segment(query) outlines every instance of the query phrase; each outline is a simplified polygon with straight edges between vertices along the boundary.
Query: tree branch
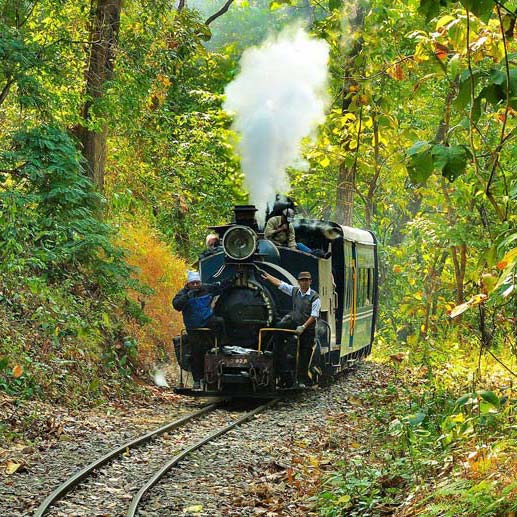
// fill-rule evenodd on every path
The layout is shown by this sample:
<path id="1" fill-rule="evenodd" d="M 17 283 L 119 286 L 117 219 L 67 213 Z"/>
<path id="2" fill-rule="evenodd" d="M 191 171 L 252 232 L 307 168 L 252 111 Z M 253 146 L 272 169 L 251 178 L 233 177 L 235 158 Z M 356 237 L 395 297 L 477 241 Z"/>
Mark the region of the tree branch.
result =
<path id="1" fill-rule="evenodd" d="M 471 29 L 470 24 L 470 11 L 467 6 L 466 11 L 466 24 L 467 28 L 466 35 L 466 44 L 468 69 L 470 80 L 470 100 L 469 123 L 469 135 L 470 145 L 473 157 L 474 172 L 481 186 L 485 185 L 482 177 L 474 143 L 473 131 L 474 127 L 473 115 L 475 96 L 475 89 L 474 76 L 472 70 L 472 54 L 470 46 L 470 33 Z M 492 205 L 501 222 L 506 220 L 506 215 L 497 202 L 490 189 L 485 189 L 485 194 Z"/>
<path id="2" fill-rule="evenodd" d="M 205 21 L 205 25 L 210 25 L 213 21 L 227 12 L 230 6 L 233 2 L 235 0 L 227 0 L 227 1 L 221 9 L 212 15 Z"/>
<path id="3" fill-rule="evenodd" d="M 0 106 L 2 105 L 6 98 L 9 92 L 10 88 L 14 82 L 14 78 L 10 78 L 7 82 L 4 87 L 0 93 Z"/>
<path id="4" fill-rule="evenodd" d="M 30 7 L 25 17 L 21 22 L 17 24 L 17 28 L 19 29 L 23 27 L 33 13 L 34 9 L 38 3 L 39 0 L 36 0 Z"/>

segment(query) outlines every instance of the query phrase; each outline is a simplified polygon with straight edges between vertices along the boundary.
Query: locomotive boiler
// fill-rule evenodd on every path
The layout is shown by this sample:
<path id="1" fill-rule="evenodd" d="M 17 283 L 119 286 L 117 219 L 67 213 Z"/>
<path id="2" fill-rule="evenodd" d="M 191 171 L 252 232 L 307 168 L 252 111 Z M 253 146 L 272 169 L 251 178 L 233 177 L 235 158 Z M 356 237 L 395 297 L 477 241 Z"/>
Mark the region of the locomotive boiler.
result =
<path id="1" fill-rule="evenodd" d="M 209 329 L 195 329 L 174 338 L 174 346 L 180 370 L 180 380 L 176 392 L 193 393 L 187 386 L 188 380 L 193 346 L 205 345 L 203 390 L 195 395 L 275 396 L 282 392 L 300 389 L 299 374 L 299 341 L 294 331 L 276 328 L 278 321 L 292 309 L 292 300 L 262 278 L 262 273 L 266 272 L 296 287 L 298 274 L 302 271 L 311 272 L 312 288 L 319 293 L 321 304 L 320 316 L 317 321 L 308 374 L 314 384 L 338 373 L 351 362 L 370 353 L 374 335 L 378 302 L 378 261 L 376 240 L 371 232 L 339 225 L 330 221 L 298 219 L 294 222 L 297 241 L 302 242 L 311 249 L 311 253 L 277 246 L 265 238 L 256 221 L 256 209 L 252 204 L 234 207 L 234 221 L 226 225 L 210 227 L 220 235 L 222 244 L 210 254 L 203 254 L 199 260 L 199 270 L 203 284 L 232 279 L 231 287 L 225 290 L 215 302 L 214 313 L 225 320 L 225 332 L 221 343 Z"/>

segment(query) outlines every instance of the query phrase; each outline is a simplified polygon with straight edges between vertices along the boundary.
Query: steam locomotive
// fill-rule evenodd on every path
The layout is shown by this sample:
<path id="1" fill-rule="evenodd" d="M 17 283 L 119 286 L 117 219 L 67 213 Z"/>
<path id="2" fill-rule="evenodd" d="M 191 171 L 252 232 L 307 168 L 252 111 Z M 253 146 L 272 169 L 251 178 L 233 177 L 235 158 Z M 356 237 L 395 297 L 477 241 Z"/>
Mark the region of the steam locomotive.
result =
<path id="1" fill-rule="evenodd" d="M 211 283 L 232 278 L 232 284 L 215 302 L 214 313 L 224 319 L 226 331 L 222 342 L 208 329 L 184 332 L 173 341 L 180 372 L 177 392 L 198 395 L 227 395 L 264 398 L 276 396 L 282 392 L 300 389 L 300 350 L 298 337 L 293 331 L 276 328 L 276 323 L 293 308 L 291 299 L 261 277 L 266 272 L 292 285 L 297 285 L 297 275 L 302 271 L 310 271 L 313 280 L 311 287 L 319 293 L 321 304 L 320 316 L 316 324 L 315 340 L 310 361 L 308 374 L 313 383 L 319 383 L 343 370 L 348 364 L 370 354 L 374 335 L 378 304 L 378 260 L 376 240 L 371 232 L 339 225 L 329 221 L 298 219 L 294 221 L 296 239 L 309 247 L 312 253 L 277 246 L 264 237 L 258 226 L 253 204 L 234 207 L 234 220 L 231 224 L 210 227 L 222 238 L 222 244 L 214 253 L 199 257 L 199 267 L 202 283 Z M 194 341 L 205 343 L 203 392 L 194 392 L 187 387 Z"/>

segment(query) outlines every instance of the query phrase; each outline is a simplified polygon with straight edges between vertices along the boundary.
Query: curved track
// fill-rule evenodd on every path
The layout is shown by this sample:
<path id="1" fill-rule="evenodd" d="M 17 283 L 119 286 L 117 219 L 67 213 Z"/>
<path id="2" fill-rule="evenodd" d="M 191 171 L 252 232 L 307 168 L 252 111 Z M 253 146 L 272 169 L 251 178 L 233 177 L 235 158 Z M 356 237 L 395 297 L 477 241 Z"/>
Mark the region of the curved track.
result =
<path id="1" fill-rule="evenodd" d="M 207 443 L 226 433 L 235 427 L 247 421 L 256 415 L 275 404 L 280 399 L 274 399 L 247 413 L 230 424 L 222 428 L 215 431 L 206 437 L 191 446 L 184 449 L 181 453 L 177 455 L 168 462 L 150 478 L 134 497 L 127 512 L 127 517 L 135 517 L 139 505 L 143 497 L 170 469 L 176 465 L 183 459 L 192 452 L 198 449 Z"/>
<path id="2" fill-rule="evenodd" d="M 93 472 L 128 453 L 128 451 L 150 442 L 161 435 L 181 427 L 193 420 L 220 408 L 227 399 L 204 406 L 199 410 L 159 428 L 120 446 L 91 463 L 69 478 L 59 486 L 43 501 L 34 514 L 35 517 L 41 517 L 47 513 L 51 507 L 61 500 L 78 485 L 89 478 Z M 143 497 L 168 471 L 192 452 L 198 449 L 207 443 L 224 434 L 275 404 L 280 399 L 273 399 L 236 419 L 229 424 L 214 431 L 192 445 L 186 447 L 164 464 L 150 476 L 133 498 L 127 512 L 127 517 L 135 516 Z"/>

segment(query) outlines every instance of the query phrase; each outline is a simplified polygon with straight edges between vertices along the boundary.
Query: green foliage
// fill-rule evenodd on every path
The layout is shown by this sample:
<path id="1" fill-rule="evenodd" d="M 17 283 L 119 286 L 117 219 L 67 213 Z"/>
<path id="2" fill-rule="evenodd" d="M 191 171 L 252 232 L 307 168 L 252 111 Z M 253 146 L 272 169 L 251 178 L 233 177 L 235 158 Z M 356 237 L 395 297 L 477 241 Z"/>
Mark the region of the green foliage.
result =
<path id="1" fill-rule="evenodd" d="M 486 22 L 490 17 L 494 9 L 494 0 L 461 0 L 462 5 L 472 13 Z M 442 7 L 453 6 L 456 2 L 456 0 L 420 0 L 419 10 L 425 17 L 427 22 L 434 18 L 439 14 Z"/>
<path id="2" fill-rule="evenodd" d="M 117 298 L 100 291 L 93 282 L 88 284 L 83 277 L 76 275 L 54 283 L 40 276 L 27 276 L 26 272 L 18 274 L 11 272 L 0 272 L 0 334 L 0 390 L 20 398 L 40 398 L 48 401 L 71 405 L 97 402 L 112 394 L 132 388 L 128 382 L 136 367 L 134 361 L 138 343 L 124 331 L 124 320 L 133 317 L 117 307 L 124 305 Z"/>
<path id="3" fill-rule="evenodd" d="M 8 271 L 21 271 L 26 266 L 40 271 L 52 279 L 62 278 L 76 269 L 93 272 L 101 287 L 119 289 L 126 284 L 130 271 L 123 261 L 123 252 L 109 241 L 114 231 L 99 219 L 102 198 L 95 191 L 91 181 L 85 176 L 78 151 L 68 135 L 54 126 L 43 126 L 27 131 L 19 132 L 13 136 L 11 150 L 3 152 L 0 157 L 4 190 L 0 191 L 0 240 L 2 244 L 0 254 L 4 268 Z"/>
<path id="4" fill-rule="evenodd" d="M 498 472 L 498 461 L 504 462 L 501 455 L 503 450 L 515 455 L 515 431 L 512 426 L 516 402 L 491 390 L 480 390 L 457 397 L 451 387 L 462 385 L 462 372 L 457 372 L 458 379 L 440 365 L 437 369 L 410 368 L 398 378 L 363 395 L 361 413 L 365 412 L 369 414 L 367 429 L 361 429 L 361 439 L 351 444 L 344 457 L 327 477 L 317 500 L 320 514 L 327 516 L 376 514 L 381 508 L 393 512 L 403 508 L 408 513 L 421 513 L 427 515 L 463 515 L 478 514 L 488 516 L 503 514 L 516 508 L 516 502 L 509 496 L 516 488 L 511 472 L 507 475 L 504 467 Z M 335 430 L 336 437 L 344 436 L 337 421 Z M 453 482 L 448 475 L 441 481 L 444 472 L 452 469 Z M 350 440 L 350 428 L 345 439 Z M 354 414 L 349 420 L 354 423 Z"/>
<path id="5" fill-rule="evenodd" d="M 419 183 L 426 181 L 435 169 L 440 171 L 442 175 L 452 182 L 465 172 L 468 159 L 472 156 L 469 148 L 463 145 L 446 146 L 442 144 L 434 144 L 426 142 L 416 142 L 408 151 L 409 162 L 407 168 L 412 182 Z"/>

